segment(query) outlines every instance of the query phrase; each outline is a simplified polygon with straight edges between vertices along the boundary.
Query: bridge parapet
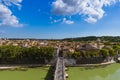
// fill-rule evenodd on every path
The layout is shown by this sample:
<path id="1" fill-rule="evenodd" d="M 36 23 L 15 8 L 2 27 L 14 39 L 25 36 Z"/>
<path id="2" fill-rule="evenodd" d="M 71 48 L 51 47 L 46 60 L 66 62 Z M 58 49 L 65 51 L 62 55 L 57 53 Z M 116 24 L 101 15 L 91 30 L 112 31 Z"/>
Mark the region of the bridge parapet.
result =
<path id="1" fill-rule="evenodd" d="M 54 76 L 54 80 L 66 80 L 65 65 L 64 62 L 64 58 L 62 57 L 58 57 L 57 59 L 55 72 Z"/>

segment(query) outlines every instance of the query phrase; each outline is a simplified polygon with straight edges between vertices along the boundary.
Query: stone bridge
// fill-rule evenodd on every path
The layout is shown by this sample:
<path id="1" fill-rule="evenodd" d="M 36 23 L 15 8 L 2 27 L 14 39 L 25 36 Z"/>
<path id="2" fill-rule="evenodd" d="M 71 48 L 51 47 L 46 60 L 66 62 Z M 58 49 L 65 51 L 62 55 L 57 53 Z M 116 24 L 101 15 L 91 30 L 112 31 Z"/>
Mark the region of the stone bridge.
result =
<path id="1" fill-rule="evenodd" d="M 65 69 L 64 58 L 62 57 L 58 57 L 57 59 L 55 71 L 54 78 L 54 80 L 66 80 L 66 79 L 67 73 L 66 75 Z"/>

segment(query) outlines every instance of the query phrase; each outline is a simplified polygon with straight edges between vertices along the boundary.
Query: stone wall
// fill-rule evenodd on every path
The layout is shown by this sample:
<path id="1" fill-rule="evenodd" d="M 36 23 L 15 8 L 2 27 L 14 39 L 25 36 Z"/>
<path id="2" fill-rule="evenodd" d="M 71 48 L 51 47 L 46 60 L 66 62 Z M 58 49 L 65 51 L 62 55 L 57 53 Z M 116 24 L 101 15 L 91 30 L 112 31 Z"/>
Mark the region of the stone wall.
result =
<path id="1" fill-rule="evenodd" d="M 92 58 L 81 58 L 77 59 L 76 64 L 94 64 L 101 63 L 106 61 L 107 62 L 104 58 L 100 57 L 96 57 Z"/>

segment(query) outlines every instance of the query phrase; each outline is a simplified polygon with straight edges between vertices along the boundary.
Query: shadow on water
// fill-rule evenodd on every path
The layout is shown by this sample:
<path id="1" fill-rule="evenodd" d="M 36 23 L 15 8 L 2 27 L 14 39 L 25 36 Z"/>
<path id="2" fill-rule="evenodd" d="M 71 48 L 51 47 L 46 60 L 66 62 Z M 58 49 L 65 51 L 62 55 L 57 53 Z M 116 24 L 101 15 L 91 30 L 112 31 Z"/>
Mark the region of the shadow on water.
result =
<path id="1" fill-rule="evenodd" d="M 53 80 L 54 76 L 53 78 L 54 74 L 54 66 L 51 66 L 48 71 L 47 76 L 46 74 L 45 80 Z"/>

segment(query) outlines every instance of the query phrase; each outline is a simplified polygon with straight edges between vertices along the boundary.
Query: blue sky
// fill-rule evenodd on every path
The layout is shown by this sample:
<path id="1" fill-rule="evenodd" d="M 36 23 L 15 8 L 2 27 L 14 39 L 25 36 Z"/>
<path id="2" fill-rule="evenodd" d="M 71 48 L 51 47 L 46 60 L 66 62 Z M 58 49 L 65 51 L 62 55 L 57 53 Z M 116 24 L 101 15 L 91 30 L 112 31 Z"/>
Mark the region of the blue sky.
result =
<path id="1" fill-rule="evenodd" d="M 57 38 L 55 39 L 62 38 L 76 37 L 89 36 L 120 36 L 120 2 L 117 0 L 102 0 L 105 2 L 96 2 L 96 0 L 69 0 L 71 1 L 67 0 L 0 0 L 0 35 L 1 37 L 16 38 L 31 38 L 50 39 Z M 80 5 L 84 5 L 82 6 L 78 6 Z"/>

